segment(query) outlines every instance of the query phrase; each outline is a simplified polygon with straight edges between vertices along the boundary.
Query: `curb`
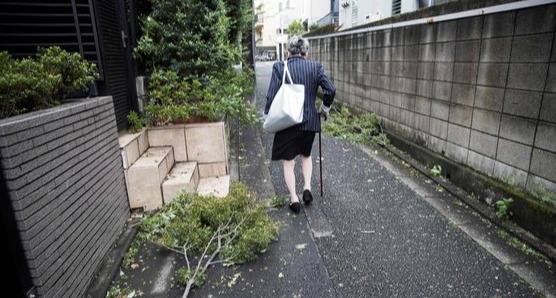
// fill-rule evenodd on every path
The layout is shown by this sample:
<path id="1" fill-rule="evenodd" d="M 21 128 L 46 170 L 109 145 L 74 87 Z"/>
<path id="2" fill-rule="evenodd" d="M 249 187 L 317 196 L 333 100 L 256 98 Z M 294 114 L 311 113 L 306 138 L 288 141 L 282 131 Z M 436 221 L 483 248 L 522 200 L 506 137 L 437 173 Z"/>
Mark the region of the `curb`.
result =
<path id="1" fill-rule="evenodd" d="M 428 178 L 441 186 L 445 189 L 452 195 L 456 197 L 494 224 L 533 248 L 541 253 L 548 258 L 551 262 L 556 263 L 556 248 L 541 240 L 516 224 L 510 221 L 503 220 L 497 217 L 495 213 L 481 202 L 469 195 L 453 184 L 445 179 L 430 175 L 429 170 L 422 164 L 406 153 L 397 148 L 392 145 L 381 146 L 387 151 L 407 163 L 412 167 Z M 387 132 L 389 138 L 393 139 L 398 142 L 405 142 L 398 137 Z"/>
<path id="2" fill-rule="evenodd" d="M 132 219 L 127 225 L 120 235 L 117 241 L 107 255 L 97 272 L 95 278 L 89 287 L 84 297 L 91 298 L 104 298 L 109 290 L 112 282 L 116 277 L 118 273 L 125 254 L 131 245 L 138 231 L 137 219 Z"/>

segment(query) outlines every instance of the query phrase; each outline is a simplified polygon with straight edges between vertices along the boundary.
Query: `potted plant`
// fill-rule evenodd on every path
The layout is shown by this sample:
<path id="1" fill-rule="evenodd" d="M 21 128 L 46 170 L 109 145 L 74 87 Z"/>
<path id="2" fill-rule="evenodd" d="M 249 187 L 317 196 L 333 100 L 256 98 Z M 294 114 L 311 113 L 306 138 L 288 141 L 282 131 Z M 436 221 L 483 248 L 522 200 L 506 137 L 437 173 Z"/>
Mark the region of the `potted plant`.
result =
<path id="1" fill-rule="evenodd" d="M 145 121 L 138 121 L 135 114 L 129 119 L 134 119 L 134 123 L 146 123 L 149 127 L 148 134 L 150 145 L 159 146 L 170 145 L 174 147 L 177 162 L 182 161 L 194 160 L 202 163 L 227 162 L 227 156 L 215 157 L 214 152 L 222 152 L 222 155 L 227 155 L 227 147 L 223 151 L 209 148 L 209 144 L 219 144 L 226 147 L 227 142 L 226 127 L 226 119 L 232 117 L 244 124 L 260 125 L 260 117 L 256 108 L 244 99 L 246 94 L 253 91 L 252 73 L 248 71 L 239 72 L 235 70 L 220 73 L 216 76 L 205 77 L 203 82 L 199 79 L 180 79 L 176 72 L 168 70 L 159 70 L 152 74 L 149 96 L 151 100 L 145 109 Z M 195 145 L 203 150 L 191 148 Z M 180 134 L 179 130 L 186 130 Z M 187 152 L 180 152 L 181 148 Z M 188 125 L 182 127 L 183 123 Z"/>
<path id="2" fill-rule="evenodd" d="M 253 72 L 245 68 L 239 72 L 232 67 L 241 61 L 241 32 L 248 29 L 250 22 L 243 16 L 250 17 L 247 9 L 242 6 L 230 10 L 225 1 L 219 0 L 209 2 L 198 0 L 185 1 L 175 0 L 162 1 L 152 0 L 149 12 L 141 20 L 142 33 L 134 52 L 149 77 L 149 102 L 145 108 L 144 121 L 137 119 L 136 115 L 130 115 L 129 119 L 133 121 L 132 126 L 136 128 L 144 123 L 148 126 L 148 140 L 151 146 L 172 145 L 174 153 L 182 148 L 187 152 L 177 152 L 176 161 L 183 159 L 204 163 L 214 163 L 227 162 L 227 156 L 218 159 L 216 152 L 227 155 L 227 121 L 230 117 L 239 118 L 243 123 L 256 125 L 260 123 L 260 117 L 256 108 L 244 99 L 246 94 L 254 90 Z M 191 15 L 202 15 L 202 18 L 191 18 Z M 170 7 L 173 13 L 167 13 Z M 216 146 L 225 146 L 222 150 Z"/>

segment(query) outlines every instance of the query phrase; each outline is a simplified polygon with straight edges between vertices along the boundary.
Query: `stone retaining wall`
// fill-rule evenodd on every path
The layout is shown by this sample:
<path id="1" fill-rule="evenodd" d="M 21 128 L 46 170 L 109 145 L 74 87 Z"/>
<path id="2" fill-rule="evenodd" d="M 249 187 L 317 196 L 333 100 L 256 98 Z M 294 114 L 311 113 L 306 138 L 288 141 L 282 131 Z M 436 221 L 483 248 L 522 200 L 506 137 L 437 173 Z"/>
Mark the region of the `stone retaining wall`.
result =
<path id="1" fill-rule="evenodd" d="M 51 109 L 0 120 L 0 158 L 3 180 L 3 204 L 13 211 L 10 216 L 3 216 L 6 221 L 11 216 L 14 222 L 5 225 L 17 227 L 13 239 L 21 241 L 13 247 L 19 246 L 27 267 L 27 275 L 31 278 L 30 287 L 41 297 L 79 297 L 83 295 L 107 253 L 123 229 L 129 215 L 129 209 L 119 148 L 114 110 L 111 96 L 80 100 Z"/>
<path id="2" fill-rule="evenodd" d="M 404 138 L 423 146 L 456 162 L 470 167 L 486 175 L 524 188 L 531 192 L 542 190 L 556 191 L 556 47 L 555 43 L 556 3 L 532 8 L 428 24 L 333 37 L 311 37 L 311 58 L 321 62 L 337 87 L 337 100 L 361 110 L 375 112 L 382 118 L 387 129 Z"/>

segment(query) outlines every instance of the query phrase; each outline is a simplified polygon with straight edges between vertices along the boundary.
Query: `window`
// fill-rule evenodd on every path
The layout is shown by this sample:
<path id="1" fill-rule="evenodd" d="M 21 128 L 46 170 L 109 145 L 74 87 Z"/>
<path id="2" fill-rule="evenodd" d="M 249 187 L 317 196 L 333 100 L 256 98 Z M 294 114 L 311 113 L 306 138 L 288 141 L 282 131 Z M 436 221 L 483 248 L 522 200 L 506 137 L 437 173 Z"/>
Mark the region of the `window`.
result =
<path id="1" fill-rule="evenodd" d="M 277 3 L 279 4 L 279 11 L 280 13 L 283 9 L 282 4 L 282 2 Z"/>
<path id="2" fill-rule="evenodd" d="M 393 0 L 392 5 L 392 15 L 396 15 L 401 13 L 401 0 Z"/>
<path id="3" fill-rule="evenodd" d="M 76 52 L 82 54 L 87 60 L 95 63 L 101 68 L 98 39 L 94 19 L 94 12 L 88 0 L 61 1 L 57 4 L 47 3 L 57 1 L 0 1 L 0 10 L 2 14 L 0 21 L 0 51 L 7 51 L 15 57 L 35 56 L 38 46 L 46 47 L 52 45 L 58 45 L 68 52 Z"/>
<path id="4" fill-rule="evenodd" d="M 287 0 L 286 3 L 286 9 L 287 9 L 291 8 L 290 4 L 290 0 Z"/>

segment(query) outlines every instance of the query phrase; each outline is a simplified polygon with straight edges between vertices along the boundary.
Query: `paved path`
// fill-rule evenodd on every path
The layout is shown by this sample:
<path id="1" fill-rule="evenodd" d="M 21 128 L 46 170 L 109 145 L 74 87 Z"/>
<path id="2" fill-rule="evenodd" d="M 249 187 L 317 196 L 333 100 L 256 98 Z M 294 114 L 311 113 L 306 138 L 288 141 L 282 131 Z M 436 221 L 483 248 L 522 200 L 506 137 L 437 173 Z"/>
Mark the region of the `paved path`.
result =
<path id="1" fill-rule="evenodd" d="M 218 285 L 202 288 L 195 293 L 195 297 L 217 296 L 228 297 L 544 297 L 554 297 L 556 276 L 549 265 L 538 261 L 509 246 L 499 235 L 499 230 L 449 194 L 439 191 L 430 180 L 396 161 L 381 149 L 357 146 L 335 138 L 323 138 L 324 197 L 319 197 L 319 166 L 315 163 L 313 181 L 314 204 L 306 208 L 300 216 L 292 215 L 286 207 L 270 213 L 284 225 L 279 240 L 270 247 L 260 260 L 234 269 L 216 269 L 215 277 L 224 279 L 232 273 L 240 276 L 233 287 Z M 272 136 L 255 129 L 247 129 L 241 134 L 240 157 L 242 179 L 263 198 L 287 194 L 280 163 L 269 161 Z M 262 110 L 272 63 L 259 63 L 257 70 L 257 103 Z M 318 138 L 316 138 L 312 156 L 318 156 Z M 297 188 L 301 192 L 301 177 L 297 176 Z"/>

